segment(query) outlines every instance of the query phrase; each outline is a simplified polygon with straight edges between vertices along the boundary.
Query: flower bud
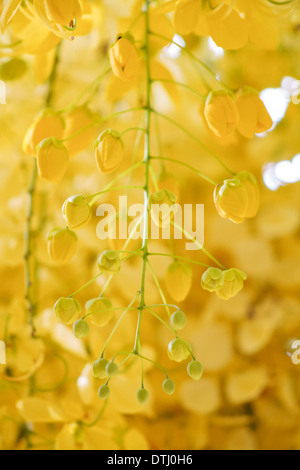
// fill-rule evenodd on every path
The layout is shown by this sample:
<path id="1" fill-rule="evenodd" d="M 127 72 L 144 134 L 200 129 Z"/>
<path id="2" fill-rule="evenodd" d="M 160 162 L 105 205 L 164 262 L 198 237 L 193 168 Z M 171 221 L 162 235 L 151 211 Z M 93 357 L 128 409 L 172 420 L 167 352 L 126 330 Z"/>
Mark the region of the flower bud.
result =
<path id="1" fill-rule="evenodd" d="M 220 289 L 216 291 L 217 295 L 221 298 L 227 300 L 235 296 L 239 291 L 243 289 L 244 283 L 248 276 L 242 271 L 234 268 L 230 268 L 232 269 L 227 270 L 223 273 L 224 277 L 224 284 Z"/>
<path id="2" fill-rule="evenodd" d="M 162 388 L 163 387 L 164 392 L 169 395 L 172 395 L 175 391 L 175 382 L 168 378 L 163 382 Z"/>
<path id="3" fill-rule="evenodd" d="M 121 268 L 121 260 L 118 252 L 110 250 L 105 250 L 100 257 L 98 262 L 98 266 L 101 272 L 111 274 L 115 274 L 119 272 Z"/>
<path id="4" fill-rule="evenodd" d="M 255 217 L 259 209 L 260 201 L 260 194 L 258 184 L 256 179 L 252 173 L 246 171 L 242 171 L 234 177 L 242 183 L 246 190 L 248 195 L 248 204 L 246 213 L 245 217 L 250 218 Z"/>
<path id="5" fill-rule="evenodd" d="M 42 141 L 47 138 L 51 137 L 55 137 L 58 139 L 62 139 L 64 131 L 64 121 L 61 116 L 50 109 L 46 109 L 40 114 L 37 117 L 33 123 L 28 130 L 24 138 L 23 143 L 23 151 L 29 155 L 36 156 L 37 152 L 37 145 Z"/>
<path id="6" fill-rule="evenodd" d="M 166 287 L 168 292 L 175 301 L 179 303 L 184 301 L 187 297 L 191 289 L 192 285 L 193 274 L 192 270 L 188 264 L 180 262 L 175 262 L 168 266 L 165 278 Z"/>
<path id="7" fill-rule="evenodd" d="M 106 325 L 112 319 L 113 315 L 112 304 L 110 300 L 105 298 L 96 298 L 88 301 L 85 306 L 87 316 L 92 324 L 98 327 L 102 327 Z"/>
<path id="8" fill-rule="evenodd" d="M 88 334 L 90 329 L 88 323 L 84 320 L 80 319 L 82 320 L 78 320 L 74 323 L 73 328 L 74 335 L 78 338 L 82 339 L 86 337 Z"/>
<path id="9" fill-rule="evenodd" d="M 74 108 L 66 117 L 66 125 L 64 134 L 63 138 L 66 139 L 73 137 L 68 140 L 66 140 L 65 145 L 68 151 L 70 158 L 78 154 L 87 148 L 96 136 L 95 126 L 91 126 L 96 120 L 100 120 L 100 116 L 94 113 L 89 109 L 85 106 Z M 79 134 L 75 136 L 76 132 Z"/>
<path id="10" fill-rule="evenodd" d="M 139 71 L 140 65 L 138 53 L 134 43 L 134 39 L 129 32 L 118 36 L 115 42 L 111 47 L 109 52 L 109 56 L 112 69 L 113 73 L 120 79 L 124 81 L 130 81 L 134 79 L 137 75 Z"/>
<path id="11" fill-rule="evenodd" d="M 170 222 L 173 218 L 176 211 L 176 197 L 173 193 L 169 191 L 164 189 L 152 194 L 149 199 L 149 211 L 151 212 L 151 216 L 156 225 L 164 227 L 170 224 Z"/>
<path id="12" fill-rule="evenodd" d="M 186 315 L 180 310 L 172 314 L 170 321 L 172 328 L 176 330 L 180 330 L 184 328 L 186 326 L 187 320 Z"/>
<path id="13" fill-rule="evenodd" d="M 236 104 L 240 117 L 237 129 L 240 134 L 249 139 L 253 138 L 255 134 L 266 132 L 273 126 L 273 122 L 265 106 L 256 90 L 252 90 L 251 88 L 245 87 L 237 94 Z"/>
<path id="14" fill-rule="evenodd" d="M 123 160 L 124 156 L 124 146 L 123 142 L 119 133 L 113 130 L 106 130 L 100 135 L 95 143 L 95 152 L 96 162 L 99 169 L 101 173 L 106 174 L 112 173 L 117 170 L 120 166 Z"/>
<path id="15" fill-rule="evenodd" d="M 71 197 L 66 200 L 62 208 L 63 216 L 66 221 L 68 226 L 73 230 L 78 230 L 84 228 L 89 222 L 91 218 L 92 214 L 91 208 L 86 200 L 83 195 L 77 195 Z"/>
<path id="16" fill-rule="evenodd" d="M 239 121 L 239 114 L 235 103 L 232 97 L 227 91 L 223 90 L 217 90 L 210 92 L 206 100 L 204 111 L 205 118 L 209 127 L 214 134 L 219 137 L 228 137 L 235 129 Z"/>
<path id="17" fill-rule="evenodd" d="M 149 393 L 146 389 L 142 388 L 137 392 L 137 398 L 138 402 L 142 405 L 146 403 L 149 399 Z"/>
<path id="18" fill-rule="evenodd" d="M 69 229 L 65 229 L 55 228 L 48 235 L 48 252 L 50 257 L 55 263 L 60 264 L 64 264 L 69 262 L 75 254 L 77 246 L 77 237 L 75 233 Z"/>
<path id="19" fill-rule="evenodd" d="M 214 292 L 221 288 L 222 287 L 224 283 L 224 278 L 222 269 L 210 267 L 204 272 L 202 276 L 201 283 L 202 288 L 210 292 Z"/>
<path id="20" fill-rule="evenodd" d="M 217 185 L 214 192 L 214 199 L 215 205 L 221 217 L 227 218 L 236 223 L 242 223 L 246 216 L 248 208 L 248 195 L 247 191 L 245 187 L 239 179 L 228 179 L 221 184 Z"/>
<path id="21" fill-rule="evenodd" d="M 55 304 L 54 306 L 54 310 L 58 319 L 63 323 L 67 325 L 69 325 L 75 322 L 78 318 L 81 312 L 81 307 L 79 303 L 76 299 L 70 298 L 60 298 Z"/>
<path id="22" fill-rule="evenodd" d="M 81 18 L 82 14 L 82 8 L 79 0 L 44 0 L 44 6 L 47 13 L 48 18 L 59 25 L 64 26 L 71 27 L 75 19 L 77 20 Z"/>
<path id="23" fill-rule="evenodd" d="M 170 359 L 177 362 L 181 362 L 185 360 L 190 354 L 190 353 L 185 343 L 181 340 L 177 338 L 171 341 L 168 346 L 168 355 Z"/>
<path id="24" fill-rule="evenodd" d="M 196 381 L 200 380 L 203 374 L 203 367 L 199 361 L 193 360 L 188 364 L 187 371 L 189 375 L 192 379 Z"/>
<path id="25" fill-rule="evenodd" d="M 110 394 L 110 390 L 108 386 L 107 385 L 103 385 L 99 388 L 98 393 L 98 395 L 100 399 L 104 400 L 108 398 Z"/>
<path id="26" fill-rule="evenodd" d="M 106 370 L 105 368 L 108 377 L 113 377 L 117 375 L 118 373 L 119 368 L 118 367 L 114 362 L 113 360 L 106 365 Z"/>
<path id="27" fill-rule="evenodd" d="M 92 372 L 94 377 L 96 378 L 103 379 L 107 377 L 106 367 L 109 362 L 107 359 L 101 358 L 100 358 L 93 363 Z"/>
<path id="28" fill-rule="evenodd" d="M 54 137 L 49 138 L 45 139 L 37 145 L 37 163 L 39 175 L 41 178 L 52 183 L 55 183 L 61 180 L 64 176 L 67 170 L 69 161 L 69 156 L 66 148 L 59 140 Z"/>

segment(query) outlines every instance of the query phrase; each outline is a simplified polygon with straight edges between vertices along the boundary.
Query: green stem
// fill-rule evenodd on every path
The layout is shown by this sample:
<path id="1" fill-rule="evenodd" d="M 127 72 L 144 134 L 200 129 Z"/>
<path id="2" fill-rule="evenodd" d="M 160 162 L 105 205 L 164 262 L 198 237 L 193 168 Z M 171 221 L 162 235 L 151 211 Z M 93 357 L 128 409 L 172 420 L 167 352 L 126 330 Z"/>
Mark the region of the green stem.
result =
<path id="1" fill-rule="evenodd" d="M 209 268 L 210 266 L 208 265 L 189 258 L 178 256 L 174 254 L 173 255 L 169 254 L 161 253 L 149 253 L 148 256 L 160 256 L 173 258 L 184 261 L 194 264 L 195 264 Z"/>
<path id="2" fill-rule="evenodd" d="M 206 97 L 201 95 L 195 90 L 189 86 L 183 83 L 170 79 L 155 79 L 151 81 L 153 82 L 157 82 L 174 84 L 175 85 L 180 86 L 188 90 L 203 100 L 206 100 Z"/>
<path id="3" fill-rule="evenodd" d="M 72 139 L 76 137 L 82 133 L 98 124 L 99 124 L 112 118 L 132 112 L 145 110 L 141 107 L 136 107 L 138 108 L 133 108 L 118 112 L 113 113 L 103 117 L 86 126 L 77 132 L 70 136 L 60 141 L 63 143 Z"/>
<path id="4" fill-rule="evenodd" d="M 130 309 L 136 300 L 140 295 L 140 292 L 138 292 L 127 308 L 125 310 L 114 327 L 105 344 L 102 351 L 101 356 L 102 357 L 103 357 L 106 349 L 110 341 L 117 329 L 122 320 Z"/>
<path id="5" fill-rule="evenodd" d="M 160 285 L 157 277 L 148 259 L 147 262 L 148 265 L 153 278 L 156 284 L 160 294 L 163 302 L 166 308 L 168 315 L 171 316 L 171 314 L 168 306 L 170 305 L 167 303 L 166 298 Z"/>
<path id="6" fill-rule="evenodd" d="M 137 353 L 137 356 L 144 360 L 145 360 L 153 364 L 160 369 L 161 369 L 165 376 L 168 378 L 168 375 L 166 369 L 158 363 L 157 362 L 146 357 L 141 355 L 142 354 Z"/>
<path id="7" fill-rule="evenodd" d="M 37 308 L 34 298 L 33 288 L 34 278 L 32 266 L 32 262 L 34 261 L 33 254 L 33 242 L 32 237 L 33 233 L 32 224 L 34 212 L 34 198 L 36 187 L 38 173 L 37 168 L 37 162 L 34 158 L 30 184 L 28 189 L 29 201 L 26 224 L 24 234 L 24 250 L 25 272 L 25 297 L 27 305 L 28 315 L 28 322 L 31 327 L 33 337 L 35 333 L 34 318 Z M 59 59 L 60 44 L 56 49 L 56 54 L 55 59 L 48 83 L 48 92 L 45 101 L 45 106 L 50 107 L 53 97 L 53 89 L 56 77 L 57 68 Z M 36 265 L 34 269 L 38 269 Z"/>
<path id="8" fill-rule="evenodd" d="M 71 298 L 73 297 L 90 285 L 104 273 L 100 273 L 98 274 L 86 283 L 73 293 L 68 297 Z"/>
<path id="9" fill-rule="evenodd" d="M 218 265 L 221 269 L 226 270 L 226 267 L 225 267 L 218 261 L 195 239 L 182 227 L 177 224 L 173 221 L 171 221 L 171 223 L 173 226 L 179 230 L 189 239 L 201 250 L 202 250 L 205 255 L 207 256 Z"/>
<path id="10" fill-rule="evenodd" d="M 178 160 L 166 157 L 152 157 L 151 155 L 151 159 L 156 160 L 160 160 L 167 161 L 178 164 L 187 168 L 194 172 L 201 177 L 210 183 L 215 186 L 218 184 L 209 178 L 195 168 L 190 165 L 180 161 L 181 160 Z"/>
<path id="11" fill-rule="evenodd" d="M 169 122 L 178 128 L 188 136 L 194 140 L 196 142 L 210 155 L 229 173 L 233 175 L 237 174 L 236 173 L 232 171 L 224 164 L 222 160 L 218 157 L 204 144 L 200 140 L 184 127 L 177 122 L 170 118 L 168 116 L 153 109 L 151 109 L 151 112 L 161 117 Z"/>
<path id="12" fill-rule="evenodd" d="M 145 133 L 147 132 L 146 129 L 139 127 L 132 127 L 127 129 L 121 133 L 119 134 L 122 136 L 129 132 L 134 131 L 140 131 Z"/>
<path id="13" fill-rule="evenodd" d="M 94 427 L 98 422 L 99 422 L 103 415 L 108 404 L 108 399 L 106 399 L 99 413 L 93 422 L 89 424 L 83 422 L 79 423 L 85 427 L 90 428 Z"/>
<path id="14" fill-rule="evenodd" d="M 149 220 L 148 216 L 149 206 L 149 179 L 150 157 L 150 138 L 151 116 L 151 76 L 150 59 L 149 36 L 150 29 L 149 6 L 149 0 L 146 0 L 145 7 L 145 46 L 146 68 L 146 74 L 147 78 L 146 91 L 147 98 L 146 107 L 146 133 L 144 154 L 145 174 L 144 201 L 144 218 L 143 241 L 142 245 L 143 259 L 141 289 L 141 295 L 136 334 L 133 352 L 137 355 L 140 344 L 140 332 L 142 316 L 145 305 L 145 286 L 148 251 L 148 228 Z"/>
<path id="15" fill-rule="evenodd" d="M 114 191 L 126 189 L 139 189 L 144 190 L 144 187 L 138 186 L 130 186 L 126 185 L 128 186 L 123 186 L 115 187 L 103 190 L 95 194 L 88 196 L 85 197 L 85 199 L 98 198 L 100 195 L 108 193 Z M 92 205 L 92 204 L 93 203 L 89 204 Z"/>

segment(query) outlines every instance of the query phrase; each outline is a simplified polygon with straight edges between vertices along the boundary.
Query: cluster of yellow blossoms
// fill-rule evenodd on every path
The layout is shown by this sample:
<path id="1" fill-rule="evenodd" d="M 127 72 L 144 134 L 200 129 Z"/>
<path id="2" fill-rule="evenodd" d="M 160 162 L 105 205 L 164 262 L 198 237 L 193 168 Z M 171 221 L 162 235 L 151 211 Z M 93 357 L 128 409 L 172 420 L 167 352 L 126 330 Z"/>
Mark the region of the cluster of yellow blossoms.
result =
<path id="1" fill-rule="evenodd" d="M 0 78 L 7 85 L 7 104 L 0 109 L 1 192 L 4 202 L 0 212 L 1 293 L 0 314 L 0 449 L 114 450 L 151 449 L 299 449 L 300 374 L 291 359 L 300 326 L 299 209 L 296 184 L 285 187 L 281 193 L 271 193 L 262 183 L 261 168 L 267 162 L 298 151 L 293 136 L 300 120 L 292 103 L 282 124 L 276 126 L 257 90 L 281 83 L 282 74 L 293 76 L 300 72 L 298 62 L 293 60 L 299 21 L 297 1 L 197 0 L 128 1 L 48 0 L 1 0 L 0 5 Z M 182 233 L 198 251 L 187 252 L 175 235 L 160 241 L 148 239 L 150 211 L 156 225 L 162 230 L 169 224 L 179 229 L 169 211 L 177 203 L 205 204 L 205 246 L 184 227 Z M 144 210 L 136 219 L 121 210 L 114 215 L 116 226 L 130 224 L 125 241 L 110 233 L 106 240 L 98 240 L 96 202 L 117 206 L 118 197 L 126 195 L 130 204 L 143 203 Z M 223 58 L 213 57 L 209 37 L 226 52 Z M 286 49 L 287 63 L 277 48 L 281 42 Z M 158 204 L 168 210 L 154 212 Z"/>

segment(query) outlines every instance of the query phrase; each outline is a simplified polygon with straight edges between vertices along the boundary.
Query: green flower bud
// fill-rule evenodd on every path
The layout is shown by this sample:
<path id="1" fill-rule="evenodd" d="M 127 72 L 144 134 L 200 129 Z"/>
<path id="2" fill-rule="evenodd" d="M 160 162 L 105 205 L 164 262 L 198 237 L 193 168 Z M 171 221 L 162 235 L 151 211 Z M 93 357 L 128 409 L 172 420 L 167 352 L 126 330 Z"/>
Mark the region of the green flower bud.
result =
<path id="1" fill-rule="evenodd" d="M 223 286 L 224 282 L 224 274 L 222 270 L 218 268 L 215 268 L 211 267 L 206 270 L 202 276 L 201 284 L 202 288 L 209 291 L 210 292 L 214 292 L 221 288 Z"/>
<path id="2" fill-rule="evenodd" d="M 194 380 L 200 380 L 203 374 L 203 368 L 200 362 L 193 360 L 188 364 L 187 371 L 190 377 Z"/>
<path id="3" fill-rule="evenodd" d="M 105 369 L 108 376 L 108 377 L 112 377 L 118 374 L 118 367 L 114 362 L 113 360 L 106 365 L 106 369 Z"/>
<path id="4" fill-rule="evenodd" d="M 148 401 L 149 397 L 149 393 L 146 389 L 142 388 L 137 392 L 137 398 L 138 402 L 142 405 L 146 403 Z"/>
<path id="5" fill-rule="evenodd" d="M 187 321 L 187 319 L 186 315 L 180 310 L 172 314 L 170 321 L 172 328 L 176 329 L 174 330 L 179 330 L 183 329 L 186 325 Z"/>
<path id="6" fill-rule="evenodd" d="M 174 381 L 168 378 L 163 382 L 162 388 L 163 386 L 163 389 L 166 394 L 171 395 L 175 392 L 175 385 Z"/>
<path id="7" fill-rule="evenodd" d="M 54 308 L 54 310 L 58 319 L 63 323 L 67 325 L 69 325 L 73 323 L 77 320 L 81 312 L 81 307 L 79 303 L 76 299 L 70 298 L 61 298 L 55 303 Z"/>
<path id="8" fill-rule="evenodd" d="M 244 283 L 248 276 L 242 271 L 238 269 L 232 268 L 225 271 L 224 274 L 224 283 L 222 287 L 216 291 L 217 295 L 221 298 L 227 300 L 235 296 L 239 291 L 243 289 Z"/>
<path id="9" fill-rule="evenodd" d="M 100 399 L 104 400 L 108 398 L 110 394 L 110 390 L 108 386 L 107 385 L 103 385 L 99 388 L 98 393 L 98 395 Z"/>
<path id="10" fill-rule="evenodd" d="M 115 274 L 119 272 L 121 268 L 121 260 L 118 252 L 110 250 L 105 250 L 100 257 L 98 262 L 98 266 L 101 272 L 111 274 Z"/>
<path id="11" fill-rule="evenodd" d="M 170 359 L 177 362 L 181 362 L 185 360 L 190 354 L 190 353 L 185 343 L 181 340 L 177 338 L 171 341 L 168 346 L 168 355 Z"/>
<path id="12" fill-rule="evenodd" d="M 106 367 L 109 362 L 108 360 L 103 358 L 99 358 L 93 363 L 92 372 L 94 377 L 99 379 L 103 379 L 107 377 Z"/>
<path id="13" fill-rule="evenodd" d="M 74 335 L 78 338 L 82 339 L 86 337 L 88 335 L 90 328 L 87 322 L 86 321 L 81 319 L 82 320 L 78 320 L 74 323 L 73 328 Z"/>

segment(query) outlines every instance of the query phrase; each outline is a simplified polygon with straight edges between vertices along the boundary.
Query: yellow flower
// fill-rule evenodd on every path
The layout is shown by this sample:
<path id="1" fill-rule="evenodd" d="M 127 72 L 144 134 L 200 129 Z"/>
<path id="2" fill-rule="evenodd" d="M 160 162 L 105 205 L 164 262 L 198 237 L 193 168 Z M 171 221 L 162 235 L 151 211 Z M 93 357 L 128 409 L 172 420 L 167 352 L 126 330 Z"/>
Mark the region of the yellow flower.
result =
<path id="1" fill-rule="evenodd" d="M 204 114 L 208 125 L 211 131 L 218 137 L 228 137 L 235 129 L 239 121 L 239 114 L 235 103 L 229 92 L 222 90 L 214 90 L 216 91 L 211 91 L 207 98 L 205 103 Z"/>
<path id="2" fill-rule="evenodd" d="M 247 276 L 243 271 L 233 268 L 230 269 L 223 272 L 223 277 L 224 281 L 222 287 L 216 291 L 217 295 L 222 299 L 227 300 L 235 296 L 239 291 L 243 289 L 244 282 L 247 278 Z"/>
<path id="3" fill-rule="evenodd" d="M 37 147 L 40 142 L 47 138 L 51 137 L 55 137 L 58 139 L 62 139 L 64 131 L 64 121 L 61 116 L 50 109 L 46 109 L 40 114 L 37 117 L 33 123 L 28 130 L 24 138 L 23 143 L 23 151 L 29 155 L 36 156 L 37 152 Z"/>
<path id="4" fill-rule="evenodd" d="M 86 200 L 83 195 L 77 195 L 71 197 L 66 200 L 62 208 L 63 216 L 67 223 L 69 227 L 73 230 L 79 230 L 85 227 L 89 222 L 91 218 L 92 214 L 91 208 Z"/>
<path id="5" fill-rule="evenodd" d="M 236 223 L 239 223 L 243 222 L 246 216 L 248 208 L 248 194 L 246 189 L 242 182 L 238 179 L 230 179 L 225 181 L 221 184 L 217 185 L 214 192 L 214 199 L 215 205 L 221 217 L 229 219 Z"/>
<path id="6" fill-rule="evenodd" d="M 259 209 L 260 201 L 260 194 L 257 181 L 252 173 L 246 171 L 242 171 L 234 177 L 242 183 L 247 192 L 248 196 L 248 201 L 247 210 L 245 216 L 246 218 L 250 218 L 255 217 Z"/>
<path id="7" fill-rule="evenodd" d="M 61 180 L 64 176 L 67 170 L 69 162 L 69 157 L 68 152 L 65 146 L 58 139 L 54 137 L 49 138 L 45 139 L 37 146 L 37 161 L 38 171 L 41 178 L 52 183 L 55 183 Z"/>
<path id="8" fill-rule="evenodd" d="M 192 270 L 188 264 L 180 262 L 175 262 L 168 266 L 166 274 L 165 279 L 166 286 L 169 293 L 176 302 L 183 302 L 187 297 L 191 289 L 192 285 L 193 274 Z"/>
<path id="9" fill-rule="evenodd" d="M 112 319 L 113 315 L 112 304 L 110 300 L 105 298 L 95 298 L 86 302 L 85 308 L 87 317 L 93 325 L 98 327 L 102 327 L 106 325 Z"/>
<path id="10" fill-rule="evenodd" d="M 48 235 L 48 252 L 50 257 L 55 263 L 60 264 L 64 264 L 70 261 L 74 255 L 76 251 L 77 243 L 77 237 L 75 233 L 67 228 L 67 229 L 54 228 Z"/>
<path id="11" fill-rule="evenodd" d="M 224 282 L 223 271 L 220 269 L 211 267 L 206 270 L 202 276 L 201 284 L 202 288 L 209 291 L 210 292 L 214 292 L 221 288 L 223 286 Z"/>
<path id="12" fill-rule="evenodd" d="M 118 252 L 110 250 L 105 250 L 100 257 L 98 262 L 98 266 L 101 272 L 111 274 L 115 274 L 119 272 L 121 268 L 121 260 Z"/>
<path id="13" fill-rule="evenodd" d="M 78 318 L 81 312 L 81 307 L 79 303 L 76 299 L 70 298 L 60 298 L 55 304 L 54 306 L 54 310 L 58 319 L 63 323 L 67 325 L 69 325 L 75 322 Z"/>
<path id="14" fill-rule="evenodd" d="M 81 5 L 79 0 L 43 0 L 45 9 L 47 13 L 49 19 L 58 24 L 72 28 L 74 25 L 74 20 L 80 19 L 82 14 L 82 10 Z"/>
<path id="15" fill-rule="evenodd" d="M 255 134 L 266 132 L 272 127 L 273 123 L 271 118 L 264 104 L 255 90 L 245 87 L 237 94 L 236 104 L 240 117 L 240 119 L 237 128 L 240 134 L 247 138 L 253 138 Z"/>
<path id="16" fill-rule="evenodd" d="M 101 173 L 106 174 L 112 173 L 117 170 L 120 166 L 123 160 L 124 156 L 124 146 L 123 142 L 119 133 L 113 130 L 106 130 L 100 135 L 95 143 L 95 152 L 96 162 L 99 169 Z"/>
<path id="17" fill-rule="evenodd" d="M 134 79 L 137 75 L 139 71 L 140 64 L 138 53 L 134 43 L 134 39 L 129 33 L 125 33 L 118 36 L 115 42 L 111 47 L 109 52 L 109 56 L 112 69 L 113 73 L 120 79 L 124 81 L 130 81 Z"/>

